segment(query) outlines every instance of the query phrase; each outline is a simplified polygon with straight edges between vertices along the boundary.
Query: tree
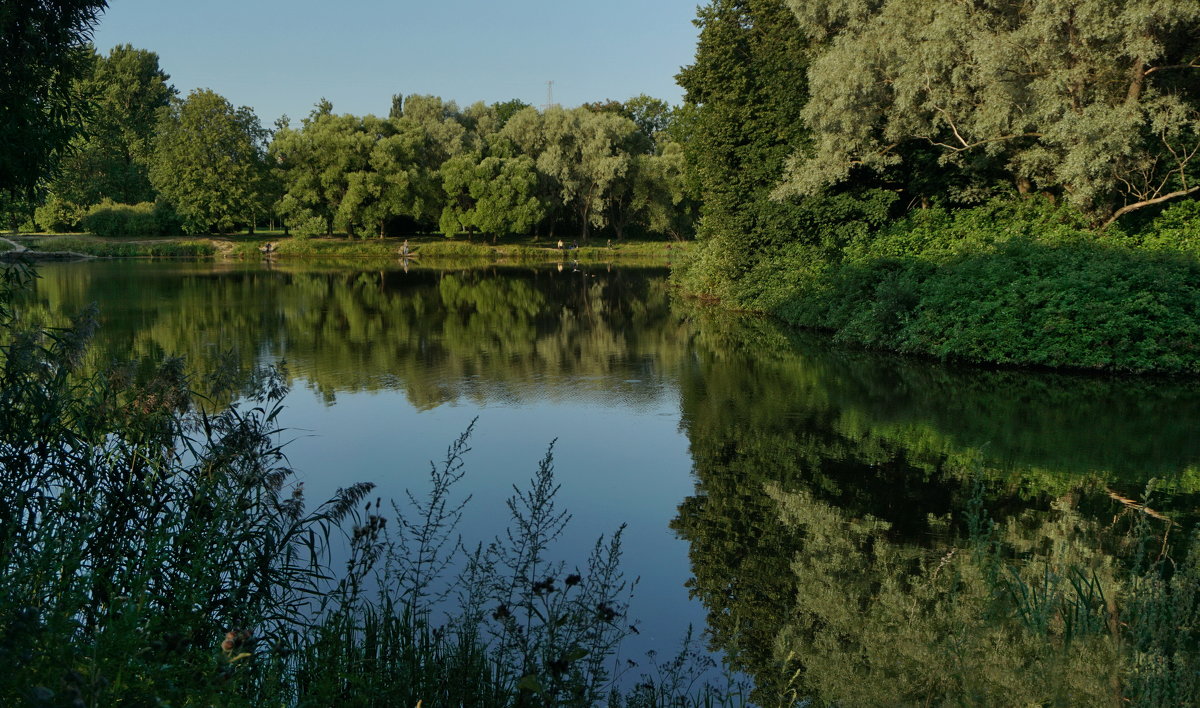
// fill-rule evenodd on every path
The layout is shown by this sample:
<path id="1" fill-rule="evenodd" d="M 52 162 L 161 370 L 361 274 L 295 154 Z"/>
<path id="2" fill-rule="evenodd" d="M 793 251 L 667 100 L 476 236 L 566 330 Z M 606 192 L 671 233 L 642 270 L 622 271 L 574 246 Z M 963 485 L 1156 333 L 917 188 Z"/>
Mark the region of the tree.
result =
<path id="1" fill-rule="evenodd" d="M 265 211 L 266 175 L 265 150 L 268 135 L 249 107 L 234 108 L 225 98 L 208 89 L 192 91 L 186 100 L 176 100 L 163 112 L 159 121 L 150 172 L 151 183 L 178 211 L 188 232 L 227 231 L 240 224 L 254 226 L 257 217 Z"/>
<path id="2" fill-rule="evenodd" d="M 568 111 L 553 106 L 544 113 L 545 148 L 537 158 L 537 169 L 555 178 L 559 186 L 562 203 L 573 210 L 581 228 L 581 238 L 586 242 L 591 227 L 603 228 L 607 224 L 607 208 L 612 198 L 612 190 L 627 174 L 633 157 L 628 148 L 635 138 L 638 129 L 629 119 L 607 112 L 594 112 L 584 108 Z"/>
<path id="3" fill-rule="evenodd" d="M 792 214 L 769 197 L 779 182 L 788 156 L 805 144 L 807 134 L 799 114 L 807 100 L 807 60 L 795 17 L 780 0 L 713 0 L 700 9 L 696 23 L 700 29 L 695 61 L 676 77 L 686 92 L 685 105 L 689 127 L 685 145 L 689 169 L 696 177 L 703 204 L 697 236 L 700 242 L 696 257 L 684 276 L 694 289 L 719 296 L 732 296 L 731 285 L 754 266 L 758 255 L 797 238 L 798 228 Z"/>
<path id="4" fill-rule="evenodd" d="M 76 138 L 71 152 L 63 158 L 61 172 L 49 185 L 55 201 L 86 207 L 106 199 L 129 204 L 152 201 L 155 195 L 148 176 L 153 137 L 159 110 L 167 106 L 177 92 L 168 82 L 170 77 L 160 69 L 157 54 L 122 44 L 112 49 L 107 57 L 95 56 L 91 74 L 81 81 L 83 94 L 91 97 L 91 106 L 84 133 Z"/>
<path id="5" fill-rule="evenodd" d="M 516 233 L 530 233 L 545 214 L 545 208 L 537 193 L 538 175 L 533 161 L 529 156 L 479 158 L 473 155 L 465 155 L 450 159 L 442 168 L 442 183 L 448 198 L 442 214 L 440 225 L 446 236 L 476 230 L 494 237 Z"/>
<path id="6" fill-rule="evenodd" d="M 813 60 L 810 76 L 812 96 L 801 117 L 815 135 L 812 151 L 797 150 L 777 196 L 818 193 L 863 169 L 878 171 L 902 163 L 914 142 L 935 148 L 942 164 L 957 169 L 1000 168 L 1022 193 L 1034 188 L 1061 193 L 1100 222 L 1109 223 L 1126 213 L 1197 192 L 1197 153 L 1200 149 L 1200 62 L 1194 40 L 1200 32 L 1200 3 L 1151 0 L 1081 0 L 1073 2 L 1036 2 L 1029 0 L 965 3 L 950 0 L 878 0 L 871 3 L 788 0 Z"/>
<path id="7" fill-rule="evenodd" d="M 31 194 L 38 184 L 53 172 L 56 162 L 82 126 L 85 106 L 79 94 L 76 79 L 86 72 L 91 51 L 87 43 L 100 14 L 108 5 L 104 0 L 37 0 L 32 2 L 6 2 L 0 6 L 0 110 L 0 191 Z"/>

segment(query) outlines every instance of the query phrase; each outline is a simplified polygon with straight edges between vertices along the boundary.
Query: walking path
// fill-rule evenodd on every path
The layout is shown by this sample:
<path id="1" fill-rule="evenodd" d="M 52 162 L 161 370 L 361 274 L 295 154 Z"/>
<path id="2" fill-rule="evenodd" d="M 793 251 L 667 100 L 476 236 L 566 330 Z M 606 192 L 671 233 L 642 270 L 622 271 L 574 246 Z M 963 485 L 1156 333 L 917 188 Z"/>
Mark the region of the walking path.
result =
<path id="1" fill-rule="evenodd" d="M 28 250 L 25 246 L 3 237 L 0 237 L 0 241 L 7 243 L 13 247 L 12 253 L 18 253 Z"/>
<path id="2" fill-rule="evenodd" d="M 0 260 L 9 260 L 16 256 L 47 260 L 88 259 L 94 258 L 94 256 L 70 251 L 59 251 L 49 252 L 30 250 L 25 246 L 7 238 L 0 236 L 0 241 L 10 245 L 14 248 L 8 251 L 0 252 Z"/>

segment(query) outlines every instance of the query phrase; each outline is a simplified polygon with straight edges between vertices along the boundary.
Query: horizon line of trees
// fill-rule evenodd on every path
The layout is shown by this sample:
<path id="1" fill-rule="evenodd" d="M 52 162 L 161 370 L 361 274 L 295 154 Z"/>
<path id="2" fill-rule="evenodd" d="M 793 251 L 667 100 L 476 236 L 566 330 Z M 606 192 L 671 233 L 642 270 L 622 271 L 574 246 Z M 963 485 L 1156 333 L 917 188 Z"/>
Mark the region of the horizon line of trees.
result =
<path id="1" fill-rule="evenodd" d="M 584 239 L 601 232 L 618 241 L 631 234 L 690 237 L 697 205 L 684 172 L 681 109 L 646 95 L 566 109 L 556 105 L 541 111 L 519 100 L 466 106 L 427 95 L 394 95 L 388 116 L 337 114 L 324 98 L 296 125 L 285 116 L 267 130 L 249 107 L 236 107 L 212 89 L 197 89 L 182 98 L 159 65 L 157 53 L 122 44 L 103 56 L 88 46 L 90 63 L 73 88 L 86 105 L 84 127 L 58 160 L 58 169 L 29 193 L 9 196 L 3 209 L 12 228 L 31 222 L 50 231 L 88 230 L 104 234 L 226 233 L 277 224 L 296 236 L 344 234 L 361 237 L 442 232 L 446 235 L 565 237 Z"/>

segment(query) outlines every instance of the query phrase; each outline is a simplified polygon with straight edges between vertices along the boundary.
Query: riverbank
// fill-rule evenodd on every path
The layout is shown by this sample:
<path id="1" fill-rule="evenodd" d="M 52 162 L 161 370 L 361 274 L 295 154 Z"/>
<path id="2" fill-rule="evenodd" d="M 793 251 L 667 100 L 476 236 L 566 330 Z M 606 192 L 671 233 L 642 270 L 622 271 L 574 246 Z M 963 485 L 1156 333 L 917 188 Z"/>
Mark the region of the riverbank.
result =
<path id="1" fill-rule="evenodd" d="M 303 258 L 400 258 L 405 238 L 354 239 L 343 237 L 313 238 L 294 238 L 275 233 L 260 233 L 253 235 L 198 237 L 163 237 L 147 239 L 102 238 L 88 234 L 19 234 L 9 237 L 12 244 L 45 253 L 70 252 L 96 257 L 115 258 L 159 258 L 170 257 L 235 259 L 244 260 Z M 461 262 L 508 263 L 561 263 L 641 265 L 666 266 L 688 249 L 690 243 L 669 241 L 632 241 L 564 247 L 526 239 L 497 242 L 453 240 L 436 235 L 409 239 L 409 262 L 442 265 Z"/>
<path id="2" fill-rule="evenodd" d="M 724 266 L 720 244 L 702 241 L 674 274 L 684 291 L 719 299 L 727 306 L 769 313 L 793 326 L 832 334 L 835 341 L 857 347 L 974 364 L 1129 373 L 1200 374 L 1200 243 L 1196 205 L 1184 203 L 1137 229 L 1095 231 L 1073 210 L 1039 202 L 997 201 L 980 207 L 952 211 L 935 208 L 914 211 L 895 221 L 851 224 L 817 234 L 799 234 L 796 241 L 748 256 L 739 270 Z"/>

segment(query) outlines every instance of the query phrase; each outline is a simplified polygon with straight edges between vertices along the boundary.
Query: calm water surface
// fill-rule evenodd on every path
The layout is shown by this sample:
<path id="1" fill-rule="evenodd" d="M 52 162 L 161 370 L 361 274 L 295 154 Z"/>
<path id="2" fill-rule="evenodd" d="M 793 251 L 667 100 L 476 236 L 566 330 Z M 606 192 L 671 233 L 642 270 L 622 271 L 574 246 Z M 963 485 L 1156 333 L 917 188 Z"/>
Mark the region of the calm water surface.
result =
<path id="1" fill-rule="evenodd" d="M 623 269 L 363 270 L 361 266 L 95 262 L 43 266 L 30 311 L 52 323 L 94 301 L 102 312 L 99 347 L 113 356 L 180 354 L 202 371 L 229 352 L 243 366 L 285 360 L 294 386 L 283 422 L 293 438 L 288 452 L 312 502 L 353 481 L 375 481 L 384 497 L 423 490 L 429 465 L 473 419 L 478 419 L 462 493 L 473 495 L 461 532 L 467 541 L 486 541 L 504 528 L 511 485 L 525 483 L 552 439 L 563 506 L 575 517 L 556 555 L 581 565 L 594 538 L 626 523 L 624 567 L 638 582 L 632 614 L 640 624 L 628 653 L 672 649 L 690 623 L 706 628 L 715 646 L 756 681 L 761 700 L 788 693 L 864 705 L 904 703 L 919 697 L 1007 696 L 1017 703 L 1116 701 L 1164 678 L 1120 669 L 1118 619 L 1136 627 L 1140 571 L 1159 558 L 1182 554 L 1200 488 L 1197 386 L 1187 383 L 961 369 L 843 351 L 822 340 L 797 337 L 762 319 L 720 315 L 674 299 L 663 271 Z"/>

